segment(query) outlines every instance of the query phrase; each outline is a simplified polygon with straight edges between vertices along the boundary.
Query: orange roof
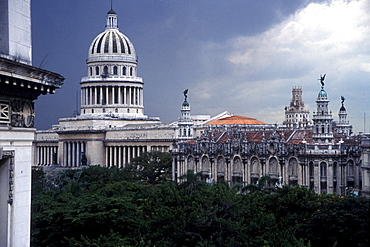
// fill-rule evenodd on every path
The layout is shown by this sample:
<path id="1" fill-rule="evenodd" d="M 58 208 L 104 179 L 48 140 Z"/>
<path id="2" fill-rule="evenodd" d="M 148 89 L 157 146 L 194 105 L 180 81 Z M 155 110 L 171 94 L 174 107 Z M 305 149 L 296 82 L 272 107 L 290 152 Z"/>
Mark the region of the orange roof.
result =
<path id="1" fill-rule="evenodd" d="M 214 120 L 207 123 L 204 125 L 254 125 L 267 124 L 253 118 L 251 118 L 240 116 L 230 116 L 232 117 L 227 117 L 219 119 Z"/>

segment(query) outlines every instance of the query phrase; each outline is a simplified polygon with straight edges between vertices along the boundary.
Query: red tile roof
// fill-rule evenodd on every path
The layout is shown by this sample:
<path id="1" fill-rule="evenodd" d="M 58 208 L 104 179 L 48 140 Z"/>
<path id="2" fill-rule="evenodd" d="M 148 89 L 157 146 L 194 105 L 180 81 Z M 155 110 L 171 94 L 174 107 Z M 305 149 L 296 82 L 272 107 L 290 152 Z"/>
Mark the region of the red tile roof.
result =
<path id="1" fill-rule="evenodd" d="M 253 118 L 246 117 L 242 116 L 229 116 L 231 117 L 227 117 L 219 119 L 214 120 L 207 123 L 204 125 L 256 125 L 267 124 Z"/>

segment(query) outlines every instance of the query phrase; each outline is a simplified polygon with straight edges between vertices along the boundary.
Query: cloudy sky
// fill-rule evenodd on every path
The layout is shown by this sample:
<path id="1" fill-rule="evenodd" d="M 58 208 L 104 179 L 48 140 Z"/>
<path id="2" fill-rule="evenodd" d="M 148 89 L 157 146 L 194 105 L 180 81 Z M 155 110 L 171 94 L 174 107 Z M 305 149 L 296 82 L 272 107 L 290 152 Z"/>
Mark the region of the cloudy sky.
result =
<path id="1" fill-rule="evenodd" d="M 163 123 L 178 120 L 183 99 L 183 90 L 189 88 L 188 98 L 193 115 L 202 114 L 215 115 L 223 111 L 254 118 L 267 123 L 281 123 L 284 119 L 284 107 L 290 104 L 292 86 L 301 86 L 306 107 L 311 113 L 315 110 L 315 101 L 321 85 L 317 78 L 326 73 L 325 89 L 328 94 L 333 117 L 337 121 L 341 94 L 346 98 L 345 104 L 349 120 L 353 124 L 355 133 L 365 130 L 370 131 L 369 93 L 370 89 L 370 0 L 328 0 L 324 1 L 292 0 L 220 0 L 216 1 L 194 0 L 173 1 L 169 0 L 113 0 L 113 8 L 117 13 L 120 30 L 133 42 L 139 59 L 138 73 L 144 80 L 145 115 L 160 117 Z M 66 78 L 63 88 L 53 95 L 41 96 L 36 102 L 36 128 L 47 129 L 58 122 L 58 118 L 71 116 L 76 108 L 76 99 L 79 94 L 80 80 L 87 72 L 85 63 L 89 46 L 95 36 L 104 30 L 106 13 L 110 8 L 110 0 L 34 0 L 32 6 L 33 65 L 62 74 Z"/>

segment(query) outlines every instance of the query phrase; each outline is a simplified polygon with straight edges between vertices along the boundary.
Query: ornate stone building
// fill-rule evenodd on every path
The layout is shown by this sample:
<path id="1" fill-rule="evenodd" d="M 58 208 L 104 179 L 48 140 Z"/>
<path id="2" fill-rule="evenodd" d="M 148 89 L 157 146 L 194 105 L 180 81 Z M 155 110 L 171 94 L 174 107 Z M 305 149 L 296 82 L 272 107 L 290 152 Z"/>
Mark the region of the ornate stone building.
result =
<path id="1" fill-rule="evenodd" d="M 177 181 L 190 169 L 202 173 L 204 178 L 208 181 L 224 180 L 231 184 L 238 183 L 245 185 L 257 182 L 259 177 L 263 175 L 269 175 L 272 182 L 278 185 L 286 184 L 291 186 L 298 185 L 306 186 L 318 193 L 331 193 L 344 194 L 349 193 L 350 188 L 364 189 L 364 194 L 369 193 L 369 158 L 362 157 L 365 153 L 369 156 L 368 141 L 364 142 L 365 136 L 350 137 L 347 133 L 351 126 L 346 122 L 347 131 L 335 131 L 331 114 L 328 107 L 329 101 L 323 85 L 316 100 L 317 110 L 313 115 L 313 125 L 305 125 L 309 122 L 295 121 L 287 121 L 285 125 L 249 124 L 228 123 L 209 126 L 200 137 L 185 141 L 180 141 L 174 144 L 173 153 L 173 179 Z M 299 106 L 301 111 L 304 105 L 301 99 L 301 88 L 293 88 L 293 94 L 292 107 Z M 294 122 L 299 122 L 303 125 L 297 126 L 289 125 Z M 364 165 L 363 160 L 367 160 Z"/>
<path id="2" fill-rule="evenodd" d="M 303 128 L 310 124 L 309 116 L 309 112 L 305 107 L 302 97 L 302 88 L 300 87 L 293 87 L 292 92 L 292 98 L 289 106 L 285 107 L 285 120 L 283 124 L 290 128 Z"/>

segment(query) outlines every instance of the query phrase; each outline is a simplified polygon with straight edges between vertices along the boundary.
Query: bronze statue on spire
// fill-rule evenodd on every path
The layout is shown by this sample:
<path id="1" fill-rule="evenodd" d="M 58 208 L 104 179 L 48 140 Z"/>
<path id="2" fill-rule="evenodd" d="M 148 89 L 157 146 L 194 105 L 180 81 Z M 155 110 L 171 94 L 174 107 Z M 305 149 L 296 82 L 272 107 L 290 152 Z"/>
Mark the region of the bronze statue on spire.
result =
<path id="1" fill-rule="evenodd" d="M 324 76 L 320 75 L 320 79 L 317 80 L 320 80 L 321 85 L 324 86 L 324 82 L 326 75 L 327 74 L 322 75 Z"/>
<path id="2" fill-rule="evenodd" d="M 185 100 L 183 101 L 187 101 L 187 97 L 188 89 L 186 89 L 185 91 L 184 89 L 183 95 L 184 93 Z"/>
<path id="3" fill-rule="evenodd" d="M 345 100 L 344 96 L 341 96 L 341 100 L 342 106 Z"/>

